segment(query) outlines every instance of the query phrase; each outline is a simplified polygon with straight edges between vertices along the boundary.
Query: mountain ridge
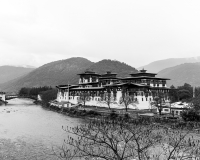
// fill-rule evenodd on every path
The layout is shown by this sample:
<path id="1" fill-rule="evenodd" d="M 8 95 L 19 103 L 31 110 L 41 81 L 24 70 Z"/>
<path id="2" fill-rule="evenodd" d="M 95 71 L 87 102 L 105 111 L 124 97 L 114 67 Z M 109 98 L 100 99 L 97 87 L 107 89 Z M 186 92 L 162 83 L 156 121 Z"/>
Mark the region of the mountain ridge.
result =
<path id="1" fill-rule="evenodd" d="M 168 81 L 168 86 L 174 85 L 175 86 L 180 86 L 184 84 L 184 83 L 188 83 L 192 85 L 193 86 L 200 86 L 200 62 L 195 62 L 197 63 L 186 63 L 182 64 L 172 67 L 167 68 L 160 71 L 157 76 L 162 77 L 166 77 L 172 79 Z"/>
<path id="2" fill-rule="evenodd" d="M 5 66 L 0 66 L 0 84 L 5 83 L 5 82 L 10 81 L 22 76 L 27 74 L 34 70 L 36 68 L 33 68 L 19 67 L 8 65 L 3 65 Z"/>
<path id="3" fill-rule="evenodd" d="M 181 64 L 188 63 L 193 63 L 200 62 L 200 55 L 199 57 L 195 57 L 183 58 L 171 58 L 159 60 L 155 61 L 143 66 L 138 68 L 139 70 L 143 68 L 147 69 L 150 72 L 157 73 L 162 70 L 166 68 L 173 67 Z"/>
<path id="4" fill-rule="evenodd" d="M 103 60 L 95 63 L 81 57 L 74 57 L 65 60 L 61 60 L 48 63 L 34 70 L 28 74 L 24 76 L 11 81 L 0 85 L 1 90 L 10 92 L 13 91 L 19 91 L 20 88 L 25 87 L 30 87 L 49 86 L 64 85 L 69 83 L 73 84 L 77 84 L 78 82 L 79 77 L 77 74 L 81 73 L 88 69 L 94 71 L 98 73 L 104 73 L 109 70 L 109 71 L 116 72 L 121 76 L 127 75 L 134 72 L 138 71 L 134 68 L 122 62 L 111 60 Z"/>

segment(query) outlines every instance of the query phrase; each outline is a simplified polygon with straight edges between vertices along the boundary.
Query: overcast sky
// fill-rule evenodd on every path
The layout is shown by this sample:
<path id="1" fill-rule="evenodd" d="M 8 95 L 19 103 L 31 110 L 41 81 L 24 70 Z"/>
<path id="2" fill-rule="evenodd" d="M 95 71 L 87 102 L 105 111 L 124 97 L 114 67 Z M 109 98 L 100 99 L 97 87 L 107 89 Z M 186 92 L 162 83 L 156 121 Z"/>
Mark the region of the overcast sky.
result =
<path id="1" fill-rule="evenodd" d="M 84 57 L 92 61 L 98 61 L 104 59 L 115 59 L 126 63 L 134 67 L 138 67 L 160 59 L 170 58 L 189 57 L 200 56 L 200 1 L 198 0 L 112 0 L 20 0 L 0 0 L 0 65 L 24 65 L 39 66 L 52 61 L 74 57 Z"/>

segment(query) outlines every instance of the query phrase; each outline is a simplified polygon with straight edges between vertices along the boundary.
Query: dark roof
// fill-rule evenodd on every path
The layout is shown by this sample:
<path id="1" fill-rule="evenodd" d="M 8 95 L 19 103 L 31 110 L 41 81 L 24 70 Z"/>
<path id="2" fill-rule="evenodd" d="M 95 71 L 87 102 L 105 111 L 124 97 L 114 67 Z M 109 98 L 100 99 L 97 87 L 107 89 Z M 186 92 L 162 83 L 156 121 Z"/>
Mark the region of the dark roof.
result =
<path id="1" fill-rule="evenodd" d="M 103 76 L 106 75 L 117 75 L 117 73 L 113 73 L 110 71 L 108 71 L 104 74 L 102 74 Z"/>
<path id="2" fill-rule="evenodd" d="M 90 88 L 86 87 L 88 88 L 76 88 L 70 89 L 71 91 L 76 90 L 101 90 L 105 88 L 103 87 L 88 87 Z"/>
<path id="3" fill-rule="evenodd" d="M 119 79 L 121 78 L 113 77 L 99 77 L 99 79 L 106 79 L 104 80 L 109 79 Z"/>
<path id="4" fill-rule="evenodd" d="M 125 86 L 125 85 L 137 87 L 150 87 L 147 85 L 134 83 L 119 83 L 117 84 L 105 85 L 103 85 L 108 87 L 111 86 L 109 87 L 116 86 L 116 87 L 119 86 Z"/>
<path id="5" fill-rule="evenodd" d="M 139 72 L 137 73 L 132 73 L 129 75 L 136 75 L 145 74 L 158 75 L 155 73 L 149 73 L 143 72 Z"/>
<path id="6" fill-rule="evenodd" d="M 129 77 L 121 78 L 121 80 L 132 79 L 151 79 L 164 80 L 171 80 L 167 78 L 154 77 L 146 76 L 140 76 L 138 77 Z"/>
<path id="7" fill-rule="evenodd" d="M 130 75 L 134 75 L 145 74 L 158 75 L 155 73 L 149 73 L 145 71 L 148 71 L 143 68 L 142 70 L 139 70 L 139 72 L 130 74 Z"/>
<path id="8" fill-rule="evenodd" d="M 79 87 L 77 86 L 79 85 L 60 85 L 58 86 L 56 86 L 56 88 L 63 89 L 68 89 L 68 86 L 69 86 L 69 88 Z"/>
<path id="9" fill-rule="evenodd" d="M 100 74 L 96 73 L 93 71 L 86 71 L 83 73 L 77 74 L 80 75 L 91 75 L 102 76 Z"/>
<path id="10" fill-rule="evenodd" d="M 150 89 L 171 89 L 167 87 L 154 87 L 150 86 Z"/>
<path id="11" fill-rule="evenodd" d="M 84 85 L 93 84 L 97 84 L 99 82 L 88 82 L 86 83 L 79 83 L 79 85 Z"/>

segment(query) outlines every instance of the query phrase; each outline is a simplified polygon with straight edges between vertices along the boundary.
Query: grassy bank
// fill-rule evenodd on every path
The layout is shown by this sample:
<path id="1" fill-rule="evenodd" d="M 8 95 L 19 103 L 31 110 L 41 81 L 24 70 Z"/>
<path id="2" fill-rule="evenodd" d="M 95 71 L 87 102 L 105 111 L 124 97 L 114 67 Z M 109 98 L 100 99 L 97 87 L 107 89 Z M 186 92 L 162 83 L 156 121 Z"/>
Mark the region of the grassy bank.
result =
<path id="1" fill-rule="evenodd" d="M 113 109 L 111 110 L 107 108 L 99 107 L 86 106 L 86 107 L 63 108 L 59 108 L 55 106 L 51 106 L 47 103 L 46 103 L 39 101 L 35 101 L 35 103 L 40 105 L 44 108 L 56 112 L 72 117 L 82 118 L 86 119 L 97 118 L 104 118 L 124 120 L 131 122 L 132 121 L 139 121 L 137 122 L 143 121 L 147 121 L 152 123 L 156 125 L 163 126 L 167 128 L 181 128 L 187 131 L 189 130 L 193 133 L 195 133 L 199 134 L 200 132 L 200 122 L 184 121 L 180 119 L 174 120 L 176 119 L 164 119 L 158 115 L 152 116 L 153 117 L 145 116 L 141 116 L 138 114 L 143 113 L 144 113 L 144 111 L 137 111 L 129 109 L 126 113 L 125 110 L 119 109 Z M 150 112 L 151 111 L 147 111 L 145 112 Z"/>

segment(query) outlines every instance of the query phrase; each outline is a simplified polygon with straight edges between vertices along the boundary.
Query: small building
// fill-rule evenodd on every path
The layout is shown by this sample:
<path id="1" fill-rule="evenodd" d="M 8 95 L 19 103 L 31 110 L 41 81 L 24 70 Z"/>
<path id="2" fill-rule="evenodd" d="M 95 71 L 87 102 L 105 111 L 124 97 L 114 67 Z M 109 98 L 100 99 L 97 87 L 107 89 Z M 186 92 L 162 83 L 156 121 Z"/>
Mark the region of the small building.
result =
<path id="1" fill-rule="evenodd" d="M 187 110 L 191 107 L 190 106 L 188 103 L 184 102 L 174 102 L 176 103 L 172 103 L 171 106 L 171 111 L 172 115 L 176 115 L 180 116 L 181 115 L 183 111 Z"/>
<path id="2" fill-rule="evenodd" d="M 181 115 L 183 111 L 187 110 L 191 107 L 190 106 L 188 103 L 184 102 L 177 102 L 170 104 L 171 103 L 166 103 L 165 106 L 162 107 L 162 114 L 171 114 L 176 116 L 180 116 Z M 157 111 L 158 113 L 158 108 Z"/>
<path id="3" fill-rule="evenodd" d="M 0 92 L 0 101 L 1 101 L 5 102 L 6 100 L 6 93 L 4 92 Z"/>
<path id="4" fill-rule="evenodd" d="M 104 103 L 101 102 L 102 98 L 106 93 L 110 93 L 112 95 L 114 103 L 111 104 L 110 108 L 117 108 L 121 109 L 125 107 L 119 103 L 121 98 L 125 95 L 134 97 L 135 103 L 128 108 L 135 109 L 152 109 L 151 103 L 155 95 L 161 92 L 165 95 L 165 100 L 169 99 L 168 95 L 169 89 L 166 84 L 166 80 L 170 79 L 156 77 L 156 74 L 152 73 L 147 73 L 144 69 L 139 72 L 132 74 L 128 77 L 121 78 L 116 76 L 118 74 L 108 71 L 104 74 L 99 74 L 92 71 L 86 71 L 83 73 L 77 74 L 80 76 L 78 84 L 72 85 L 61 85 L 57 86 L 58 90 L 57 101 L 66 104 L 65 107 L 71 107 L 71 105 L 77 105 L 80 99 L 81 93 L 86 93 L 90 96 L 90 100 L 86 102 L 86 105 L 90 106 L 109 107 Z"/>

